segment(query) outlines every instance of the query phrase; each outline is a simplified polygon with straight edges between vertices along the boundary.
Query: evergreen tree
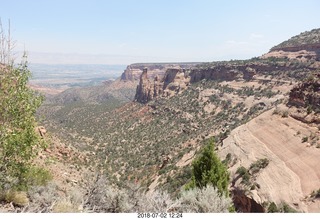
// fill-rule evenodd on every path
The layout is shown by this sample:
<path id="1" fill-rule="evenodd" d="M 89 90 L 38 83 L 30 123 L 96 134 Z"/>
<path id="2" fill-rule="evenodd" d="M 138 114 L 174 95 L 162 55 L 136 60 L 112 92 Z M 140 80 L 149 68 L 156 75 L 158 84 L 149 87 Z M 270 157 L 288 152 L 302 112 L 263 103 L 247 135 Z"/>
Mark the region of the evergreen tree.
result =
<path id="1" fill-rule="evenodd" d="M 210 138 L 210 140 L 203 150 L 199 157 L 194 160 L 192 164 L 193 169 L 192 170 L 193 173 L 192 180 L 187 186 L 186 189 L 191 189 L 197 187 L 202 189 L 208 185 L 212 185 L 213 187 L 217 188 L 219 193 L 228 196 L 229 194 L 228 190 L 229 180 L 229 174 L 225 165 L 221 161 L 214 151 L 214 140 Z"/>

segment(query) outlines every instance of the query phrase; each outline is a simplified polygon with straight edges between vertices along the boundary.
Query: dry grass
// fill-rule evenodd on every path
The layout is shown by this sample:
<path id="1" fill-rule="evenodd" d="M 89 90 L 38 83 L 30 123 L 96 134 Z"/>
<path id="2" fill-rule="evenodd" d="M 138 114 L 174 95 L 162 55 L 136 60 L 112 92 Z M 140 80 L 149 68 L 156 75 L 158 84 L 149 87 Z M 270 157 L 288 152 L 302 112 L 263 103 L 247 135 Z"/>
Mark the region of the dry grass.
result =
<path id="1" fill-rule="evenodd" d="M 79 210 L 70 200 L 66 199 L 61 199 L 63 200 L 59 200 L 53 207 L 52 212 L 55 213 L 72 213 L 79 212 Z"/>
<path id="2" fill-rule="evenodd" d="M 10 190 L 6 192 L 5 193 L 3 196 L 4 201 L 9 202 L 7 203 L 12 203 L 14 206 L 23 207 L 29 204 L 29 200 L 26 192 L 17 191 L 11 190 Z"/>

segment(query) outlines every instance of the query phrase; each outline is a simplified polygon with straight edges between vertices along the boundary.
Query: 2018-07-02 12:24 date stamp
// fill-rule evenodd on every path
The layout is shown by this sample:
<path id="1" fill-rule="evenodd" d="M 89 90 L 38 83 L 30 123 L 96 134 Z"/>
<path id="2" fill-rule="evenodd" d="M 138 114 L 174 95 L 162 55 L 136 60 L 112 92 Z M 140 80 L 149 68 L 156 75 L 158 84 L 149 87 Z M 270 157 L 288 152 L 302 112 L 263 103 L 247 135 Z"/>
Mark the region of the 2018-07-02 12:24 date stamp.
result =
<path id="1" fill-rule="evenodd" d="M 171 219 L 176 218 L 183 218 L 183 213 L 137 213 L 137 218 L 173 218 Z"/>

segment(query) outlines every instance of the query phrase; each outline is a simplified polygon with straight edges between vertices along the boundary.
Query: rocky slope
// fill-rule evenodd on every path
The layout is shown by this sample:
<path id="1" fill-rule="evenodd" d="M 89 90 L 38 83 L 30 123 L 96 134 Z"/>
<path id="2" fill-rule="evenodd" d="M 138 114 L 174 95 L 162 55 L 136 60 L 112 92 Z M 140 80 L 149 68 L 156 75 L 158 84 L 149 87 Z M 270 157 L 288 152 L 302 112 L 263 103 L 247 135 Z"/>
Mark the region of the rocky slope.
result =
<path id="1" fill-rule="evenodd" d="M 311 111 L 312 109 L 318 112 L 320 111 L 320 73 L 315 73 L 317 74 L 310 75 L 307 79 L 300 83 L 291 90 L 289 96 L 289 104 L 292 105 L 299 107 L 309 107 Z"/>
<path id="2" fill-rule="evenodd" d="M 271 109 L 288 98 L 288 94 L 294 83 L 314 70 L 307 62 L 297 66 L 295 61 L 259 59 L 238 62 L 214 63 L 206 63 L 188 70 L 178 68 L 168 69 L 162 80 L 156 78 L 153 82 L 148 78 L 147 68 L 141 76 L 140 89 L 153 92 L 144 92 L 147 96 L 140 96 L 142 104 L 135 102 L 112 108 L 108 110 L 106 105 L 85 106 L 76 105 L 58 109 L 55 113 L 48 112 L 47 118 L 51 120 L 49 126 L 59 130 L 63 127 L 64 132 L 59 135 L 67 142 L 77 142 L 81 148 L 94 148 L 97 156 L 96 161 L 103 164 L 113 182 L 121 184 L 126 181 L 134 180 L 148 187 L 150 191 L 160 188 L 165 189 L 174 195 L 190 179 L 190 165 L 193 159 L 207 138 L 215 135 L 220 145 L 233 129 L 249 121 L 266 110 Z M 219 78 L 219 69 L 230 69 L 234 78 L 229 77 Z M 255 75 L 249 81 L 243 78 L 245 72 L 249 72 L 248 68 L 252 73 L 255 68 Z M 257 206 L 263 204 L 252 198 L 252 206 Z M 189 76 L 201 72 L 199 77 Z M 193 83 L 187 82 L 193 78 Z M 159 97 L 150 100 L 149 97 Z M 244 201 L 244 195 L 240 200 Z M 226 155 L 220 158 L 225 159 Z"/>
<path id="3" fill-rule="evenodd" d="M 307 56 L 303 59 L 277 58 L 271 56 L 240 61 L 203 63 L 189 66 L 150 67 L 156 64 L 128 66 L 118 83 L 139 83 L 136 88 L 135 101 L 111 107 L 108 101 L 102 103 L 61 105 L 53 112 L 49 110 L 53 105 L 44 106 L 42 114 L 46 116 L 48 129 L 56 132 L 63 141 L 74 144 L 79 148 L 93 151 L 95 155 L 95 162 L 113 183 L 123 186 L 127 182 L 134 182 L 146 187 L 152 192 L 156 189 L 168 190 L 173 196 L 191 179 L 191 163 L 208 138 L 215 136 L 218 153 L 228 166 L 233 180 L 230 185 L 238 211 L 250 212 L 254 211 L 265 212 L 269 203 L 274 202 L 278 205 L 285 203 L 299 211 L 310 212 L 319 212 L 319 200 L 311 197 L 311 193 L 320 188 L 319 181 L 320 174 L 316 163 L 319 156 L 319 124 L 311 120 L 306 120 L 310 115 L 318 117 L 319 89 L 318 82 L 319 62 L 315 59 Z M 296 118 L 300 110 L 303 115 L 304 120 Z M 314 76 L 313 82 L 303 81 L 310 76 Z M 307 109 L 310 103 L 312 112 L 308 114 Z M 242 166 L 242 172 L 237 171 Z"/>
<path id="4" fill-rule="evenodd" d="M 298 35 L 293 37 L 288 40 L 283 42 L 278 45 L 271 48 L 270 52 L 262 56 L 263 57 L 265 58 L 270 57 L 283 57 L 299 59 L 306 60 L 306 59 L 310 59 L 319 61 L 320 59 L 320 29 L 315 29 L 313 30 L 304 32 Z"/>
<path id="5" fill-rule="evenodd" d="M 118 80 L 106 82 L 100 85 L 90 87 L 78 88 L 74 88 L 68 89 L 56 95 L 51 97 L 47 97 L 47 103 L 54 104 L 62 105 L 82 102 L 91 103 L 104 103 L 114 99 L 116 99 L 122 102 L 128 102 L 133 100 L 135 93 L 136 83 L 131 81 L 122 81 L 118 79 Z"/>
<path id="6" fill-rule="evenodd" d="M 282 75 L 272 75 L 278 72 L 287 72 L 291 71 L 294 72 L 298 69 L 296 65 L 290 62 L 283 62 L 280 60 L 273 62 L 261 59 L 253 60 L 234 62 L 216 62 L 199 64 L 190 68 L 168 68 L 163 76 L 154 75 L 154 71 L 150 77 L 148 68 L 144 69 L 140 77 L 139 85 L 137 87 L 135 98 L 136 101 L 142 103 L 146 103 L 154 99 L 164 97 L 170 97 L 185 90 L 189 85 L 203 80 L 224 81 L 240 81 L 244 82 L 262 80 L 254 76 L 257 75 L 271 75 L 280 78 Z M 304 69 L 309 72 L 315 68 L 309 64 L 304 66 L 299 66 L 299 68 Z M 293 75 L 293 78 L 302 78 L 305 73 L 301 75 L 297 74 Z M 283 75 L 288 79 L 287 75 Z"/>
<path id="7" fill-rule="evenodd" d="M 317 207 L 318 201 L 315 203 L 306 201 L 309 195 L 320 187 L 320 173 L 317 165 L 320 154 L 320 150 L 306 142 L 301 143 L 304 136 L 320 136 L 319 130 L 315 127 L 311 127 L 291 117 L 284 117 L 273 113 L 275 109 L 271 109 L 243 125 L 233 130 L 228 138 L 223 141 L 223 146 L 219 151 L 220 157 L 225 157 L 230 154 L 232 160 L 229 169 L 234 180 L 233 187 L 247 190 L 247 195 L 261 204 L 272 199 L 276 203 L 286 202 L 301 211 L 307 212 L 320 211 Z M 249 169 L 251 165 L 259 159 L 268 159 L 268 165 L 257 173 L 251 173 L 252 183 L 245 185 L 237 173 L 237 169 L 241 166 Z"/>

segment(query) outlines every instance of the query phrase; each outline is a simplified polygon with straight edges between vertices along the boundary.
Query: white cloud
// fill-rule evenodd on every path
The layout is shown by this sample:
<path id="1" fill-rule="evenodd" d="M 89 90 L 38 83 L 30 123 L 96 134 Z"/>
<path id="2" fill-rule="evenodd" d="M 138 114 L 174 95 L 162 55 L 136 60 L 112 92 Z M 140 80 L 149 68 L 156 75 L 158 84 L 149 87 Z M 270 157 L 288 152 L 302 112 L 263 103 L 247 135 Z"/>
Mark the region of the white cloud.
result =
<path id="1" fill-rule="evenodd" d="M 260 39 L 264 37 L 262 34 L 252 33 L 250 35 L 250 39 L 254 40 L 255 39 Z"/>
<path id="2" fill-rule="evenodd" d="M 246 45 L 250 43 L 243 41 L 227 40 L 229 41 L 224 42 L 228 45 L 233 46 L 242 45 Z"/>

